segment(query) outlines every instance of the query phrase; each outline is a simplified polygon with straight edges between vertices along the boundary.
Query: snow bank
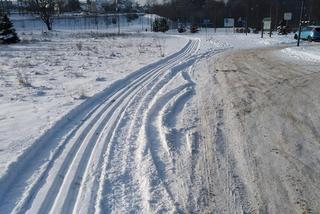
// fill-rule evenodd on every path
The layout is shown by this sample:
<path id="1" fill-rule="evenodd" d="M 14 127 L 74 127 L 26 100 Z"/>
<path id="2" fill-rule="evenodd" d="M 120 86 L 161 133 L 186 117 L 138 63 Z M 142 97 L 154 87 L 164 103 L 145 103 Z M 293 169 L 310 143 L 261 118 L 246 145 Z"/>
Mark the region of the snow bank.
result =
<path id="1" fill-rule="evenodd" d="M 284 48 L 286 49 L 281 50 L 281 54 L 282 54 L 288 57 L 297 59 L 298 60 L 302 60 L 312 62 L 320 62 L 320 45 L 316 44 L 318 45 L 312 45 L 296 47 Z"/>
<path id="2" fill-rule="evenodd" d="M 198 33 L 192 34 L 188 32 L 178 35 L 185 36 L 193 38 L 201 38 L 202 42 L 202 49 L 208 48 L 213 46 L 218 49 L 225 48 L 243 49 L 264 47 L 285 44 L 292 44 L 296 42 L 294 39 L 292 34 L 288 35 L 280 35 L 274 34 L 270 39 L 269 35 L 265 34 L 263 39 L 260 34 L 255 34 L 251 33 L 247 34 L 241 33 L 234 33 L 232 29 L 218 28 L 216 32 L 213 28 L 207 28 L 209 29 L 202 28 Z M 177 34 L 177 30 L 172 30 L 168 33 L 173 34 Z"/>

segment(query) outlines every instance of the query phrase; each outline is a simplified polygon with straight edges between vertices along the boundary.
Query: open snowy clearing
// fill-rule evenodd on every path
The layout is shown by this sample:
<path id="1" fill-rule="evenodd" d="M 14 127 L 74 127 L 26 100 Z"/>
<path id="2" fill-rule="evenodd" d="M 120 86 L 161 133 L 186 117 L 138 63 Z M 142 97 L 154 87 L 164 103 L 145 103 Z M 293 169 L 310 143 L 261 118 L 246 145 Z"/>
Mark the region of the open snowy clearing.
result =
<path id="1" fill-rule="evenodd" d="M 318 100 L 316 84 L 317 76 L 313 69 L 319 67 L 319 60 L 308 66 L 305 61 L 296 63 L 283 46 L 296 42 L 290 36 L 259 39 L 260 35 L 246 35 L 220 31 L 215 34 L 210 29 L 207 33 L 176 35 L 174 31 L 168 34 L 129 34 L 119 37 L 103 34 L 59 32 L 47 35 L 27 34 L 23 36 L 30 42 L 0 49 L 1 71 L 1 138 L 0 210 L 6 213 L 145 213 L 182 212 L 205 213 L 283 213 L 316 212 L 319 208 L 318 168 L 319 162 L 318 123 L 317 112 Z M 314 52 L 320 46 L 313 46 Z"/>
<path id="2" fill-rule="evenodd" d="M 77 33 L 63 32 L 56 32 L 48 34 L 24 33 L 22 43 L 10 46 L 1 46 L 0 53 L 0 110 L 0 135 L 0 176 L 4 173 L 5 169 L 21 152 L 27 148 L 46 130 L 73 108 L 81 103 L 87 98 L 104 89 L 113 82 L 148 64 L 171 54 L 182 48 L 186 43 L 186 39 L 180 39 L 152 34 L 136 35 L 126 34 L 120 36 L 103 33 L 81 32 Z"/>

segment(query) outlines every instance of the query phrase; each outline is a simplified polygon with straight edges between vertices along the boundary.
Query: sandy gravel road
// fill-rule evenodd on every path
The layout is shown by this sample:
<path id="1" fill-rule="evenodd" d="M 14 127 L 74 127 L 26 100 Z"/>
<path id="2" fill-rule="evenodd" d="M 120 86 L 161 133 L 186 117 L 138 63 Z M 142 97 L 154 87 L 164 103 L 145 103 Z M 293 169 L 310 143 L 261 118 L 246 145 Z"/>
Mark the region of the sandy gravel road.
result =
<path id="1" fill-rule="evenodd" d="M 196 67 L 193 75 L 196 85 L 199 120 L 199 128 L 200 141 L 199 154 L 193 162 L 198 170 L 198 181 L 203 185 L 201 190 L 195 190 L 193 194 L 198 195 L 198 211 L 218 213 L 320 213 L 320 67 L 320 63 L 313 63 L 301 61 L 291 61 L 287 58 L 276 57 L 280 47 L 274 48 L 231 51 L 222 53 L 210 60 L 200 62 Z"/>

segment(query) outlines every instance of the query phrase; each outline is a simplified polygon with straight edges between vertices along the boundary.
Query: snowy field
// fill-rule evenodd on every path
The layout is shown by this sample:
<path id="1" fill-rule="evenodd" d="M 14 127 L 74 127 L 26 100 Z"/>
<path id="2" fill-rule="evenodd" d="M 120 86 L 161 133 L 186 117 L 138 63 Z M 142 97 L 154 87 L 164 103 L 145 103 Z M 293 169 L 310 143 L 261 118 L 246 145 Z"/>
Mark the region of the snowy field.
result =
<path id="1" fill-rule="evenodd" d="M 20 36 L 22 40 L 20 44 L 8 46 L 2 46 L 0 51 L 1 73 L 1 83 L 0 87 L 1 111 L 0 118 L 2 122 L 0 126 L 1 138 L 0 151 L 1 155 L 0 166 L 0 176 L 4 172 L 9 163 L 15 160 L 17 155 L 27 148 L 46 130 L 50 127 L 72 108 L 105 88 L 113 82 L 144 66 L 171 54 L 182 48 L 186 43 L 188 38 L 201 38 L 202 44 L 200 48 L 202 52 L 215 53 L 215 50 L 221 50 L 233 48 L 243 48 L 262 47 L 268 45 L 283 44 L 293 42 L 287 37 L 266 38 L 260 41 L 259 35 L 240 35 L 229 32 L 225 33 L 221 28 L 219 33 L 215 34 L 211 31 L 206 36 L 203 31 L 201 34 L 190 34 L 178 35 L 173 31 L 167 35 L 147 33 L 141 34 L 127 33 L 120 36 L 102 31 L 81 31 L 77 32 L 63 31 L 54 31 L 49 33 L 29 32 L 21 32 Z"/>
<path id="2" fill-rule="evenodd" d="M 255 195 L 258 183 L 250 184 L 260 179 L 249 168 L 255 166 L 251 153 L 246 157 L 247 147 L 234 145 L 239 139 L 250 143 L 261 140 L 247 130 L 254 130 L 254 117 L 246 123 L 245 115 L 240 117 L 243 127 L 233 120 L 236 111 L 248 113 L 246 106 L 252 97 L 242 97 L 241 92 L 249 91 L 251 82 L 259 80 L 267 86 L 276 82 L 276 72 L 270 77 L 263 72 L 272 69 L 258 63 L 254 55 L 269 56 L 259 49 L 273 49 L 273 55 L 293 63 L 299 56 L 302 61 L 299 66 L 311 60 L 318 64 L 319 45 L 302 43 L 301 49 L 294 47 L 293 35 L 260 38 L 260 34 L 235 34 L 220 28 L 216 34 L 212 29 L 194 34 L 178 34 L 174 30 L 164 34 L 132 32 L 129 27 L 126 32 L 119 36 L 104 30 L 85 30 L 73 31 L 60 29 L 49 33 L 34 31 L 18 32 L 22 40 L 20 44 L 0 47 L 0 202 L 0 209 L 6 212 L 55 213 L 131 212 L 148 213 L 175 212 L 206 212 L 214 210 L 219 213 L 229 213 L 235 210 L 250 213 L 263 209 L 272 211 L 285 209 L 278 204 L 268 208 L 259 208 L 273 194 L 263 189 L 265 194 Z M 265 117 L 270 120 L 272 109 L 267 109 Z M 256 154 L 263 156 L 267 150 L 261 148 Z M 246 55 L 251 57 L 252 66 L 246 62 Z M 241 75 L 247 72 L 250 83 Z M 244 133 L 232 132 L 244 128 Z M 264 158 L 262 166 L 268 168 Z M 313 164 L 318 160 L 313 159 L 308 161 Z M 317 147 L 312 144 L 307 150 Z M 285 206 L 290 204 L 283 198 Z M 312 201 L 312 207 L 319 207 Z M 264 184 L 270 181 L 261 179 Z"/>
<path id="3" fill-rule="evenodd" d="M 126 34 L 119 36 L 101 32 L 84 32 L 74 33 L 58 31 L 44 34 L 40 33 L 25 33 L 21 36 L 22 42 L 16 45 L 6 46 L 1 46 L 0 55 L 1 73 L 0 97 L 1 119 L 0 130 L 1 135 L 0 144 L 1 161 L 0 168 L 0 175 L 4 173 L 6 166 L 27 148 L 46 130 L 50 127 L 65 114 L 75 106 L 107 87 L 113 82 L 144 66 L 171 54 L 182 48 L 186 44 L 186 39 L 150 34 Z"/>

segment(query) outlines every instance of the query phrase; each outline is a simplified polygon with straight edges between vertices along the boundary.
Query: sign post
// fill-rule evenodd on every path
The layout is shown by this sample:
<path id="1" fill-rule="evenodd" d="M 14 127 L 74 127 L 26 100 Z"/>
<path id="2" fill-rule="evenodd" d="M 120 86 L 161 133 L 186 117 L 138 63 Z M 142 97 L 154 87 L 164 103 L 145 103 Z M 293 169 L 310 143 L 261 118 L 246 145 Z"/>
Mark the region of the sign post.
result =
<path id="1" fill-rule="evenodd" d="M 203 22 L 204 25 L 205 23 L 206 33 L 206 40 L 208 40 L 207 35 L 207 29 L 208 25 L 210 22 L 210 20 L 208 19 L 204 19 Z"/>
<path id="2" fill-rule="evenodd" d="M 285 21 L 289 21 L 292 20 L 292 13 L 290 12 L 286 12 L 288 13 L 284 13 L 284 19 Z"/>
<path id="3" fill-rule="evenodd" d="M 262 31 L 265 31 L 263 30 L 267 31 L 271 31 L 271 18 L 269 17 L 267 17 L 263 19 L 263 24 Z M 270 36 L 271 38 L 271 34 L 270 32 Z M 263 35 L 262 36 L 263 38 Z"/>
<path id="4" fill-rule="evenodd" d="M 264 34 L 264 21 L 262 21 L 261 24 L 262 25 L 261 32 L 261 38 L 263 38 Z"/>
<path id="5" fill-rule="evenodd" d="M 284 13 L 284 19 L 286 22 L 286 26 L 288 26 L 288 21 L 292 20 L 292 13 L 291 12 L 288 12 Z"/>
<path id="6" fill-rule="evenodd" d="M 297 46 L 300 46 L 301 30 L 302 28 L 302 22 L 304 7 L 304 0 L 301 0 L 301 8 L 300 15 L 299 26 L 299 30 L 297 42 Z"/>
<path id="7" fill-rule="evenodd" d="M 232 18 L 224 18 L 224 27 L 227 28 L 234 28 L 234 19 Z"/>
<path id="8" fill-rule="evenodd" d="M 120 8 L 119 7 L 118 0 L 116 0 L 116 5 L 117 19 L 118 33 L 119 36 L 120 34 L 120 9 L 119 11 Z"/>

